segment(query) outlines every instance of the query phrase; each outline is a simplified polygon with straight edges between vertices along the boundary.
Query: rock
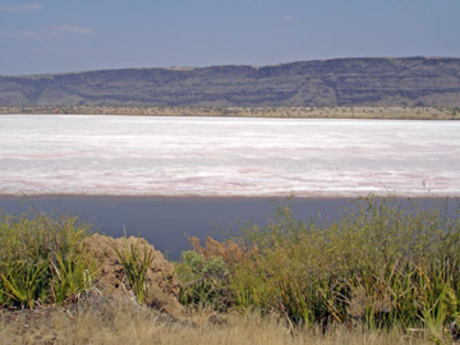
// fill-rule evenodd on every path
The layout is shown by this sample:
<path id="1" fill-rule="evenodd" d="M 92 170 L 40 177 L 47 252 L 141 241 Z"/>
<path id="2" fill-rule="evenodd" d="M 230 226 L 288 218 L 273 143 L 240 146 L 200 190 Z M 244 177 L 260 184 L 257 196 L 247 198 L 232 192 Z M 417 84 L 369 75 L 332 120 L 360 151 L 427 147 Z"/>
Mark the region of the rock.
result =
<path id="1" fill-rule="evenodd" d="M 221 315 L 218 315 L 214 314 L 209 317 L 208 322 L 209 323 L 213 325 L 221 326 L 222 325 L 227 325 L 229 324 L 228 319 Z"/>
<path id="2" fill-rule="evenodd" d="M 83 251 L 88 254 L 94 256 L 96 262 L 100 268 L 100 273 L 96 285 L 97 289 L 104 295 L 126 294 L 132 296 L 132 292 L 130 291 L 123 266 L 120 261 L 117 254 L 111 245 L 111 240 L 116 246 L 122 252 L 138 243 L 141 257 L 143 257 L 145 250 L 153 256 L 153 260 L 147 271 L 148 289 L 143 303 L 168 314 L 180 320 L 184 318 L 185 310 L 178 300 L 179 289 L 176 277 L 174 273 L 174 266 L 164 258 L 163 254 L 159 251 L 155 250 L 153 246 L 144 239 L 135 237 L 115 239 L 103 235 L 95 234 L 83 242 Z"/>

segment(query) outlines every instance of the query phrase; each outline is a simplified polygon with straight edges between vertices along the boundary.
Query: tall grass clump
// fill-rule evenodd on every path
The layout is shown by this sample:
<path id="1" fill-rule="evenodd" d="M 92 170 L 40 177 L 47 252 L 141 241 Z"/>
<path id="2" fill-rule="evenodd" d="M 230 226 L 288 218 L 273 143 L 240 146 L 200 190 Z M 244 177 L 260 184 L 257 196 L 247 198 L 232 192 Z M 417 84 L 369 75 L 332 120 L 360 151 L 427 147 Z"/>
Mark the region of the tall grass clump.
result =
<path id="1" fill-rule="evenodd" d="M 268 219 L 265 226 L 248 224 L 241 229 L 238 236 L 220 243 L 209 238 L 204 246 L 193 240 L 194 251 L 207 260 L 217 257 L 222 258 L 228 270 L 228 282 L 225 286 L 225 298 L 232 297 L 231 306 L 243 312 L 254 308 L 264 313 L 276 313 L 291 323 L 309 326 L 318 325 L 325 327 L 332 324 L 361 325 L 371 328 L 390 329 L 397 327 L 408 329 L 437 329 L 451 325 L 459 317 L 460 281 L 460 222 L 457 216 L 445 211 L 447 204 L 436 207 L 433 201 L 427 204 L 410 200 L 404 205 L 393 198 L 376 198 L 371 196 L 351 203 L 343 211 L 337 220 L 328 222 L 298 220 L 288 206 L 276 205 L 274 217 Z"/>
<path id="2" fill-rule="evenodd" d="M 41 304 L 56 303 L 60 305 L 76 299 L 81 292 L 90 288 L 96 269 L 92 259 L 84 256 L 81 249 L 83 240 L 89 236 L 90 228 L 88 224 L 79 221 L 78 217 L 53 213 L 48 215 L 43 213 L 30 210 L 23 213 L 10 215 L 0 210 L 0 307 L 23 308 L 28 308 L 32 309 Z"/>
<path id="3" fill-rule="evenodd" d="M 138 236 L 136 242 L 129 245 L 127 236 L 125 230 L 124 237 L 124 248 L 118 248 L 117 244 L 113 240 L 109 238 L 111 248 L 114 250 L 124 269 L 129 286 L 134 291 L 138 303 L 142 304 L 148 288 L 148 279 L 147 272 L 154 259 L 153 253 L 147 250 L 147 245 L 145 244 L 142 251 L 140 248 L 140 240 Z"/>

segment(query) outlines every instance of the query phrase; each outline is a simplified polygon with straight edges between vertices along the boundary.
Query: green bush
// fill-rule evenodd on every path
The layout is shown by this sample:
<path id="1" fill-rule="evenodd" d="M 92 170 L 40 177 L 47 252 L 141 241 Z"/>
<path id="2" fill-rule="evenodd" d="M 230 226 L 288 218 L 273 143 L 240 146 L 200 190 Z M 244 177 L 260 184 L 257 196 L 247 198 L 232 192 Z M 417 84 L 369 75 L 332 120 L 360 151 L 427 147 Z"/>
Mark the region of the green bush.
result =
<path id="1" fill-rule="evenodd" d="M 210 305 L 217 309 L 223 309 L 225 306 L 224 296 L 226 295 L 225 287 L 227 284 L 228 270 L 222 258 L 213 256 L 207 259 L 203 255 L 193 251 L 187 251 L 182 253 L 182 262 L 177 266 L 176 271 L 182 284 L 179 298 L 181 303 L 185 305 L 192 305 L 205 306 Z"/>
<path id="2" fill-rule="evenodd" d="M 81 246 L 84 239 L 89 236 L 90 228 L 88 224 L 80 222 L 77 217 L 53 213 L 48 215 L 30 210 L 20 214 L 10 215 L 0 210 L 0 306 L 19 307 L 32 309 L 38 304 L 56 303 L 61 305 L 68 301 L 76 299 L 80 293 L 90 288 L 96 269 L 92 259 L 84 256 L 81 250 Z"/>

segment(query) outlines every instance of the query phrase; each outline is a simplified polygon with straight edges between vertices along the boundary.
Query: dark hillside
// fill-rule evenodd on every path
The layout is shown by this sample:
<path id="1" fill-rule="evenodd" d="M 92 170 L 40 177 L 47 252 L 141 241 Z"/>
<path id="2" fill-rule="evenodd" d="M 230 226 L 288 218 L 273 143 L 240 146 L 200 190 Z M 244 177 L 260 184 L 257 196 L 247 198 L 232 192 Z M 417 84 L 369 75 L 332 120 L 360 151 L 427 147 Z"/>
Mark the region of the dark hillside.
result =
<path id="1" fill-rule="evenodd" d="M 460 58 L 433 58 L 415 57 L 411 58 L 356 58 L 301 62 L 262 67 L 240 66 L 219 66 L 190 69 L 167 69 L 161 68 L 112 70 L 25 77 L 0 77 L 0 106 L 31 106 L 40 105 L 53 106 L 76 105 L 114 105 L 185 106 L 397 106 L 460 106 Z"/>

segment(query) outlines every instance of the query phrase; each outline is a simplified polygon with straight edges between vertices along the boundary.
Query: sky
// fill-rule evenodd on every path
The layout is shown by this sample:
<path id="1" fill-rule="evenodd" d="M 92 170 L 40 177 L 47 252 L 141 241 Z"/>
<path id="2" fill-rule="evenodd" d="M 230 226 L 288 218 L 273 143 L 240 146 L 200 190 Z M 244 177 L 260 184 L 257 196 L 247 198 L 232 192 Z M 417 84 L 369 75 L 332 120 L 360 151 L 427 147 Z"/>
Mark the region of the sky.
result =
<path id="1" fill-rule="evenodd" d="M 0 75 L 22 75 L 121 68 L 227 65 L 265 65 L 297 61 L 349 57 L 368 57 L 439 56 L 460 57 L 460 0 L 31 0 L 0 0 Z"/>

